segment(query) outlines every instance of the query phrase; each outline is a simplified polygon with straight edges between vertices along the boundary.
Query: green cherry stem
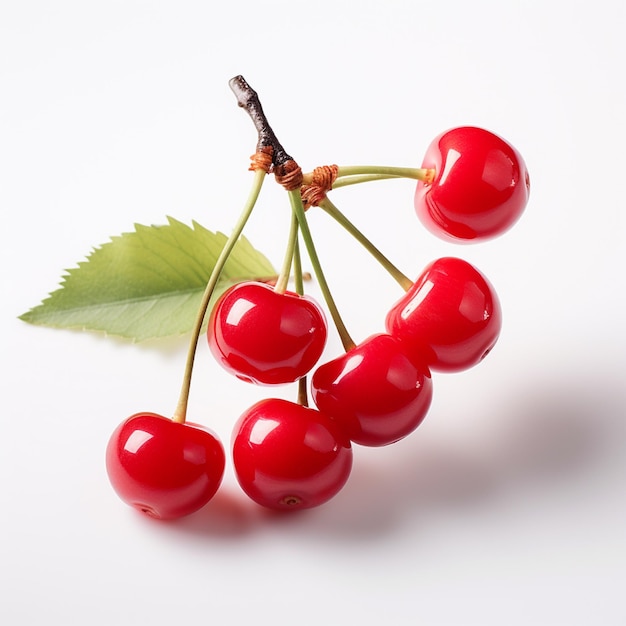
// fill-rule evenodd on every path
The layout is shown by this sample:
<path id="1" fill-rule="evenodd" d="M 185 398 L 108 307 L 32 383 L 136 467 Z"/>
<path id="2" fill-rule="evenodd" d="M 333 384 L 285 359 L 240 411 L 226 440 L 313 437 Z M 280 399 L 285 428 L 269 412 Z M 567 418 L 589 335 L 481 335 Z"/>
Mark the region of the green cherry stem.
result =
<path id="1" fill-rule="evenodd" d="M 344 177 L 361 176 L 373 176 L 377 178 L 384 177 L 398 177 L 424 181 L 425 182 L 432 182 L 435 173 L 435 169 L 419 168 L 412 168 L 388 166 L 339 166 L 337 172 L 337 180 Z"/>
<path id="2" fill-rule="evenodd" d="M 350 185 L 373 181 L 393 179 L 407 179 L 420 180 L 426 183 L 432 183 L 435 177 L 435 170 L 427 168 L 412 168 L 388 166 L 337 166 L 336 176 L 331 188 L 334 189 Z M 303 182 L 305 185 L 310 184 L 314 181 L 314 172 L 311 172 L 303 174 Z"/>
<path id="3" fill-rule="evenodd" d="M 299 188 L 288 192 L 289 197 L 292 209 L 298 221 L 299 226 L 313 269 L 315 275 L 317 279 L 325 301 L 328 308 L 345 350 L 347 351 L 355 347 L 355 343 L 349 334 L 339 312 L 327 282 L 319 260 L 308 224 Z"/>
<path id="4" fill-rule="evenodd" d="M 300 249 L 298 237 L 295 240 L 293 260 L 295 288 L 297 294 L 304 295 L 304 282 L 308 275 L 304 273 L 302 269 Z M 298 221 L 294 213 L 293 217 Z"/>
<path id="5" fill-rule="evenodd" d="M 267 173 L 261 169 L 257 169 L 254 173 L 252 188 L 242 211 L 214 266 L 202 297 L 198 312 L 192 332 L 182 384 L 178 402 L 172 420 L 179 423 L 185 423 L 191 382 L 196 351 L 199 338 L 209 304 L 223 268 L 227 260 L 243 231 L 245 225 L 255 205 Z"/>
<path id="6" fill-rule="evenodd" d="M 291 222 L 289 234 L 283 262 L 279 275 L 274 288 L 274 291 L 281 294 L 285 292 L 287 288 L 297 243 L 299 227 L 298 225 L 298 221 L 293 211 L 291 211 Z M 296 271 L 296 277 L 299 275 Z"/>
<path id="7" fill-rule="evenodd" d="M 297 294 L 304 295 L 304 277 L 302 268 L 299 242 L 297 238 L 294 247 L 293 263 L 295 279 L 295 288 Z M 298 380 L 297 403 L 303 406 L 309 406 L 307 385 L 307 377 L 305 376 Z M 295 213 L 292 211 L 293 215 L 295 219 Z"/>
<path id="8" fill-rule="evenodd" d="M 308 389 L 307 376 L 303 376 L 298 380 L 297 387 L 297 403 L 302 406 L 309 407 L 308 396 Z"/>
<path id="9" fill-rule="evenodd" d="M 336 180 L 333 184 L 332 189 L 335 189 L 351 185 L 374 181 L 394 179 L 403 179 L 407 177 L 401 177 L 401 176 L 386 174 L 364 174 L 360 175 L 345 176 Z"/>
<path id="10" fill-rule="evenodd" d="M 326 197 L 320 202 L 318 206 L 349 232 L 389 273 L 396 282 L 407 292 L 412 286 L 414 282 L 399 270 L 346 216 Z"/>
<path id="11" fill-rule="evenodd" d="M 292 266 L 293 264 L 295 292 L 300 295 L 304 295 L 304 278 L 298 241 L 299 231 L 299 224 L 295 211 L 291 210 L 291 222 L 289 236 L 282 267 L 274 289 L 278 293 L 284 293 L 287 288 Z M 303 406 L 308 406 L 307 376 L 303 376 L 298 380 L 297 393 L 297 403 Z"/>
<path id="12" fill-rule="evenodd" d="M 320 202 L 318 206 L 334 219 L 350 233 L 358 242 L 362 244 L 365 248 L 383 267 L 396 281 L 406 292 L 413 286 L 413 281 L 404 274 L 373 244 L 327 197 Z"/>

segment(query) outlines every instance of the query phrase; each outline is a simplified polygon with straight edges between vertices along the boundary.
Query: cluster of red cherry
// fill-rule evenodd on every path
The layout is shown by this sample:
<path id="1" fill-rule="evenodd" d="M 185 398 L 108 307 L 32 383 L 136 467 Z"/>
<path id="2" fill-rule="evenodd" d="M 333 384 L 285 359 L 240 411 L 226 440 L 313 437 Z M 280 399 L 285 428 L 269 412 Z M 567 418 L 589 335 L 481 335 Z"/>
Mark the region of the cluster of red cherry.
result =
<path id="1" fill-rule="evenodd" d="M 405 282 L 406 294 L 389 310 L 385 322 L 386 332 L 373 335 L 358 345 L 344 340 L 345 354 L 318 366 L 327 338 L 326 313 L 310 296 L 256 280 L 236 284 L 223 294 L 210 313 L 207 334 L 212 355 L 229 371 L 242 380 L 262 385 L 281 385 L 299 381 L 300 391 L 297 403 L 277 398 L 262 399 L 240 416 L 233 431 L 232 458 L 237 480 L 246 494 L 260 505 L 276 509 L 297 509 L 318 506 L 336 495 L 348 480 L 352 465 L 352 445 L 381 446 L 396 442 L 415 430 L 425 417 L 432 400 L 432 371 L 459 371 L 477 365 L 494 346 L 501 329 L 501 306 L 492 285 L 480 271 L 461 258 L 445 257 L 432 261 L 415 281 Z M 459 127 L 441 134 L 430 144 L 416 179 L 415 211 L 427 228 L 436 235 L 459 242 L 484 240 L 502 234 L 518 220 L 528 201 L 529 177 L 522 157 L 510 144 L 489 131 L 473 127 Z M 205 505 L 218 490 L 225 468 L 225 450 L 215 434 L 200 425 L 143 412 L 126 419 L 111 436 L 106 455 L 107 470 L 113 487 L 123 501 L 156 518 L 176 518 L 193 512 Z M 287 162 L 272 133 L 268 144 L 260 134 L 261 153 L 272 154 L 272 166 L 277 172 Z M 307 234 L 301 200 L 303 187 L 300 179 L 289 191 L 301 234 Z M 371 170 L 362 180 L 393 176 L 392 168 Z M 312 372 L 309 390 L 316 408 L 307 405 L 307 377 Z M 263 115 L 258 101 L 254 100 L 255 115 Z M 355 169 L 346 168 L 345 176 L 355 176 Z"/>

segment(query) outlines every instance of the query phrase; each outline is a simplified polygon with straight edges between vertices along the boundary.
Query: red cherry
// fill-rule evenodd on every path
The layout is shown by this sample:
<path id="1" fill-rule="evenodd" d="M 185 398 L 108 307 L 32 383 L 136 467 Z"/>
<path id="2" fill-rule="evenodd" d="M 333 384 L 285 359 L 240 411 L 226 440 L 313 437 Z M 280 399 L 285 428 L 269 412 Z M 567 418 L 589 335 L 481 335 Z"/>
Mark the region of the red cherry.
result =
<path id="1" fill-rule="evenodd" d="M 494 346 L 501 330 L 502 316 L 500 304 L 494 289 L 484 275 L 466 261 L 452 257 L 443 257 L 429 264 L 411 288 L 390 310 L 386 318 L 386 331 L 401 341 L 409 349 L 424 358 L 432 370 L 457 371 L 471 367 L 480 361 Z"/>
<path id="2" fill-rule="evenodd" d="M 259 504 L 272 509 L 299 509 L 315 507 L 327 501 L 338 493 L 348 479 L 352 465 L 352 448 L 348 438 L 334 421 L 319 411 L 282 399 L 270 398 L 259 401 L 245 412 L 238 421 L 233 432 L 233 461 L 237 478 L 244 492 L 253 500 Z"/>
<path id="3" fill-rule="evenodd" d="M 416 212 L 420 219 L 429 230 L 441 238 L 461 242 L 476 242 L 494 237 L 509 229 L 520 217 L 528 201 L 530 188 L 529 175 L 524 161 L 515 148 L 498 136 L 481 128 L 469 127 L 458 127 L 443 133 L 433 140 L 426 152 L 422 167 L 436 170 L 432 183 L 418 181 L 414 200 Z"/>
<path id="4" fill-rule="evenodd" d="M 209 345 L 214 356 L 223 367 L 244 381 L 268 385 L 294 382 L 308 373 L 319 359 L 325 346 L 327 335 L 326 318 L 321 308 L 312 298 L 291 292 L 277 293 L 271 285 L 258 282 L 243 282 L 232 287 L 224 293 L 212 310 L 207 333 Z"/>
<path id="5" fill-rule="evenodd" d="M 415 430 L 425 417 L 432 401 L 432 380 L 429 369 L 406 352 L 402 343 L 388 334 L 378 334 L 370 337 L 360 344 L 339 357 L 318 367 L 311 379 L 312 397 L 318 408 L 338 422 L 354 443 L 370 446 L 381 446 L 397 441 Z"/>
<path id="6" fill-rule="evenodd" d="M 152 517 L 162 519 L 173 519 L 187 515 L 201 508 L 214 496 L 222 480 L 225 464 L 225 454 L 221 443 L 213 433 L 199 425 L 187 423 L 181 424 L 154 413 L 138 413 L 123 421 L 112 434 L 106 450 L 106 467 L 111 484 L 121 499 L 131 506 Z"/>

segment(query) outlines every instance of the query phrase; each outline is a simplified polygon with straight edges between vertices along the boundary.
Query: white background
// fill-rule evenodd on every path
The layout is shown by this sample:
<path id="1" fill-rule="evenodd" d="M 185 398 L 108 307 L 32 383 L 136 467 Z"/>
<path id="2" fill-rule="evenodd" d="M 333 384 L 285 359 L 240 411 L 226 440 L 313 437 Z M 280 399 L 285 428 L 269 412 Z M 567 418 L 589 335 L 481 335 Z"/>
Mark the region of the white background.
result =
<path id="1" fill-rule="evenodd" d="M 626 423 L 624 299 L 624 165 L 626 89 L 623 73 L 625 10 L 623 2 L 519 1 L 258 2 L 136 1 L 85 2 L 3 2 L 0 7 L 0 139 L 2 428 L 0 432 L 0 623 L 10 625 L 241 623 L 281 624 L 582 625 L 626 624 Z M 496 285 L 506 321 L 498 346 L 480 366 L 456 375 L 435 375 L 433 405 L 427 420 L 410 438 L 384 449 L 355 448 L 355 466 L 347 487 L 325 507 L 295 515 L 271 515 L 247 500 L 237 486 L 229 463 L 222 490 L 203 511 L 175 524 L 146 520 L 118 500 L 107 481 L 102 458 L 109 434 L 127 416 L 142 409 L 171 414 L 177 399 L 186 351 L 185 339 L 137 346 L 92 334 L 33 327 L 16 319 L 57 286 L 65 268 L 74 267 L 93 247 L 138 224 L 163 223 L 167 215 L 229 233 L 247 195 L 256 134 L 227 85 L 239 73 L 258 91 L 278 137 L 306 171 L 325 163 L 418 166 L 430 139 L 451 125 L 481 125 L 508 138 L 523 153 L 531 173 L 531 199 L 525 215 L 510 232 L 484 245 L 458 246 L 437 240 L 419 224 L 412 209 L 413 182 L 395 181 L 335 191 L 332 198 L 408 275 L 416 275 L 434 257 L 457 253 L 479 266 Z M 311 225 L 332 290 L 356 340 L 381 329 L 385 312 L 401 294 L 394 282 L 323 213 L 311 212 Z M 272 392 L 236 382 L 214 364 L 201 341 L 192 391 L 189 419 L 210 425 L 228 445 L 232 422 L 251 402 Z M 284 191 L 269 179 L 245 234 L 279 266 L 290 211 Z M 329 357 L 341 349 L 331 333 Z M 276 392 L 293 398 L 291 386 Z"/>

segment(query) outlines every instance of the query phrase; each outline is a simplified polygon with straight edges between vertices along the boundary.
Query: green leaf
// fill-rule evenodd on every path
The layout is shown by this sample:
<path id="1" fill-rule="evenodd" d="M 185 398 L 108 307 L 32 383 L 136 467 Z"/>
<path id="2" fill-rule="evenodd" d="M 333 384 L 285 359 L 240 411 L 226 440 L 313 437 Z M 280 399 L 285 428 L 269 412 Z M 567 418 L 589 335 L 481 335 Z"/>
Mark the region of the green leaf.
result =
<path id="1" fill-rule="evenodd" d="M 134 232 L 124 233 L 92 251 L 88 258 L 64 275 L 59 289 L 53 292 L 42 303 L 20 316 L 22 320 L 36 325 L 97 331 L 137 341 L 183 334 L 190 331 L 195 322 L 203 292 L 215 263 L 227 239 L 224 234 L 211 232 L 194 221 L 192 228 L 168 216 L 168 225 L 145 226 L 136 224 Z M 276 272 L 269 260 L 253 247 L 245 237 L 240 237 L 226 263 L 212 298 L 212 304 L 230 285 L 243 280 L 273 276 Z"/>

